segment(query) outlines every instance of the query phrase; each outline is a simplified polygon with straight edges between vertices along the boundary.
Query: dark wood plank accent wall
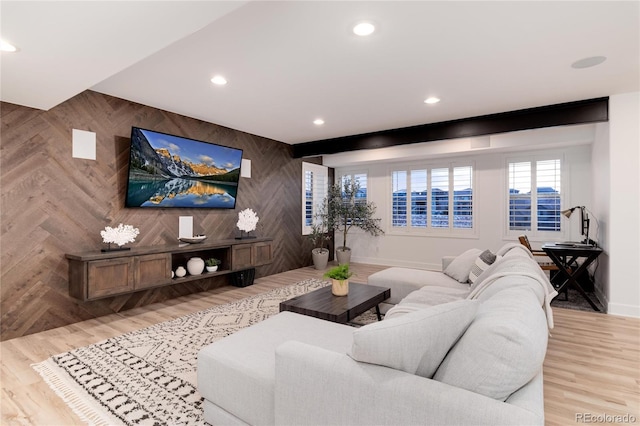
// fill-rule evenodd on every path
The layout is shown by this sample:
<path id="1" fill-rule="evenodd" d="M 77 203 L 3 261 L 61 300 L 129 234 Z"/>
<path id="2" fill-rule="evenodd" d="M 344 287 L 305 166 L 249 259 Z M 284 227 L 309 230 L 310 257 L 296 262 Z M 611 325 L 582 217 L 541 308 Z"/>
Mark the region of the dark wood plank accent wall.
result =
<path id="1" fill-rule="evenodd" d="M 69 296 L 67 253 L 99 249 L 102 244 L 100 232 L 106 226 L 115 226 L 120 223 L 129 224 L 139 228 L 140 234 L 133 246 L 149 246 L 177 242 L 179 215 L 194 216 L 194 232 L 207 234 L 210 239 L 234 238 L 238 211 L 251 207 L 260 218 L 256 235 L 273 237 L 274 262 L 257 269 L 258 277 L 310 265 L 310 247 L 301 234 L 301 160 L 292 158 L 292 147 L 286 144 L 87 90 L 47 112 L 5 103 L 0 104 L 1 133 L 0 164 L 1 192 L 1 304 L 1 341 L 227 284 L 225 277 L 148 290 L 92 302 L 82 303 Z M 252 178 L 241 178 L 236 210 L 165 209 L 161 211 L 124 208 L 130 132 L 133 125 L 244 149 L 244 157 L 252 160 Z M 97 136 L 97 161 L 72 158 L 72 128 L 95 132 Z"/>

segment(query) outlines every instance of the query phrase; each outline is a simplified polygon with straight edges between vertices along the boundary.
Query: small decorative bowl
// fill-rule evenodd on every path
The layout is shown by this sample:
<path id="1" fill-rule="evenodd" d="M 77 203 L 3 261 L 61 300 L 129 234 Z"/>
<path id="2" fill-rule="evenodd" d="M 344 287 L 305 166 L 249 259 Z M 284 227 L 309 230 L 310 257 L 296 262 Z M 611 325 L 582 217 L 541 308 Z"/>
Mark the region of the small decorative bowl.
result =
<path id="1" fill-rule="evenodd" d="M 208 237 L 205 235 L 197 235 L 190 238 L 183 237 L 178 239 L 182 242 L 191 244 L 202 243 Z"/>

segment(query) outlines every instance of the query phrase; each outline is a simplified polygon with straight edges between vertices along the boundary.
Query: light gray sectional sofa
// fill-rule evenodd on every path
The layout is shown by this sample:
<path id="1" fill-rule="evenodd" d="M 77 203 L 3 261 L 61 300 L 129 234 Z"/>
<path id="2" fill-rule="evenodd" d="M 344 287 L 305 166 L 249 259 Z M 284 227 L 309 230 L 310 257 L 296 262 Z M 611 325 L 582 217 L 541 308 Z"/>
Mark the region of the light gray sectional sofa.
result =
<path id="1" fill-rule="evenodd" d="M 392 305 L 383 321 L 356 328 L 287 312 L 283 312 L 205 347 L 198 356 L 198 388 L 204 399 L 204 417 L 209 424 L 354 425 L 499 425 L 544 424 L 542 365 L 546 351 L 548 331 L 553 325 L 549 302 L 555 295 L 553 288 L 529 253 L 510 243 L 498 251 L 493 263 L 486 262 L 489 252 L 471 251 L 445 261 L 444 273 L 392 268 L 371 276 L 369 283 L 391 287 Z M 465 282 L 471 274 L 475 277 L 472 284 Z"/>

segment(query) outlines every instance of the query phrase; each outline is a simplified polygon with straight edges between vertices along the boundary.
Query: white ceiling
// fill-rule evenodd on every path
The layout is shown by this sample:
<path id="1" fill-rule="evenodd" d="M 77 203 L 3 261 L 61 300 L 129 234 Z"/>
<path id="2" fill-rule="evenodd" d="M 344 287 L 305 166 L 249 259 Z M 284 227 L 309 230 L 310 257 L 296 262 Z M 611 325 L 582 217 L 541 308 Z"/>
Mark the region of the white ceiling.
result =
<path id="1" fill-rule="evenodd" d="M 1 101 L 47 110 L 88 89 L 291 144 L 592 98 L 640 90 L 640 2 L 584 1 L 548 2 L 368 1 L 338 2 L 310 1 L 253 1 L 249 2 L 179 1 L 105 2 L 1 1 L 1 36 L 19 47 L 19 53 L 1 53 Z M 378 31 L 366 39 L 351 34 L 351 25 L 363 19 L 375 22 Z M 605 63 L 586 69 L 572 69 L 571 63 L 590 56 L 607 56 Z M 226 86 L 213 86 L 209 79 L 221 73 L 230 81 Z M 422 103 L 427 96 L 439 96 L 443 101 L 432 106 Z M 320 116 L 327 123 L 319 128 L 311 122 Z"/>

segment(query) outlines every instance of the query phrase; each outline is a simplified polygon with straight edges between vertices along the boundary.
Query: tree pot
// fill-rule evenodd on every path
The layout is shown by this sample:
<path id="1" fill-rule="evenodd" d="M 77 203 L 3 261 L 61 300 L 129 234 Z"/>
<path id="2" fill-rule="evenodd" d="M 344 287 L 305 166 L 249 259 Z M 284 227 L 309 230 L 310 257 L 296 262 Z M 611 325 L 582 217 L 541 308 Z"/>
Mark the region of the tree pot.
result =
<path id="1" fill-rule="evenodd" d="M 340 265 L 344 264 L 348 264 L 350 263 L 351 253 L 351 249 L 347 247 L 339 247 L 337 248 L 336 249 L 336 254 L 337 260 Z"/>
<path id="2" fill-rule="evenodd" d="M 349 281 L 348 279 L 344 280 L 340 280 L 332 279 L 332 294 L 336 296 L 344 296 L 348 295 L 349 285 Z"/>
<path id="3" fill-rule="evenodd" d="M 316 248 L 312 250 L 312 256 L 314 267 L 318 270 L 322 270 L 326 269 L 328 261 L 329 255 L 329 250 L 327 249 Z"/>

